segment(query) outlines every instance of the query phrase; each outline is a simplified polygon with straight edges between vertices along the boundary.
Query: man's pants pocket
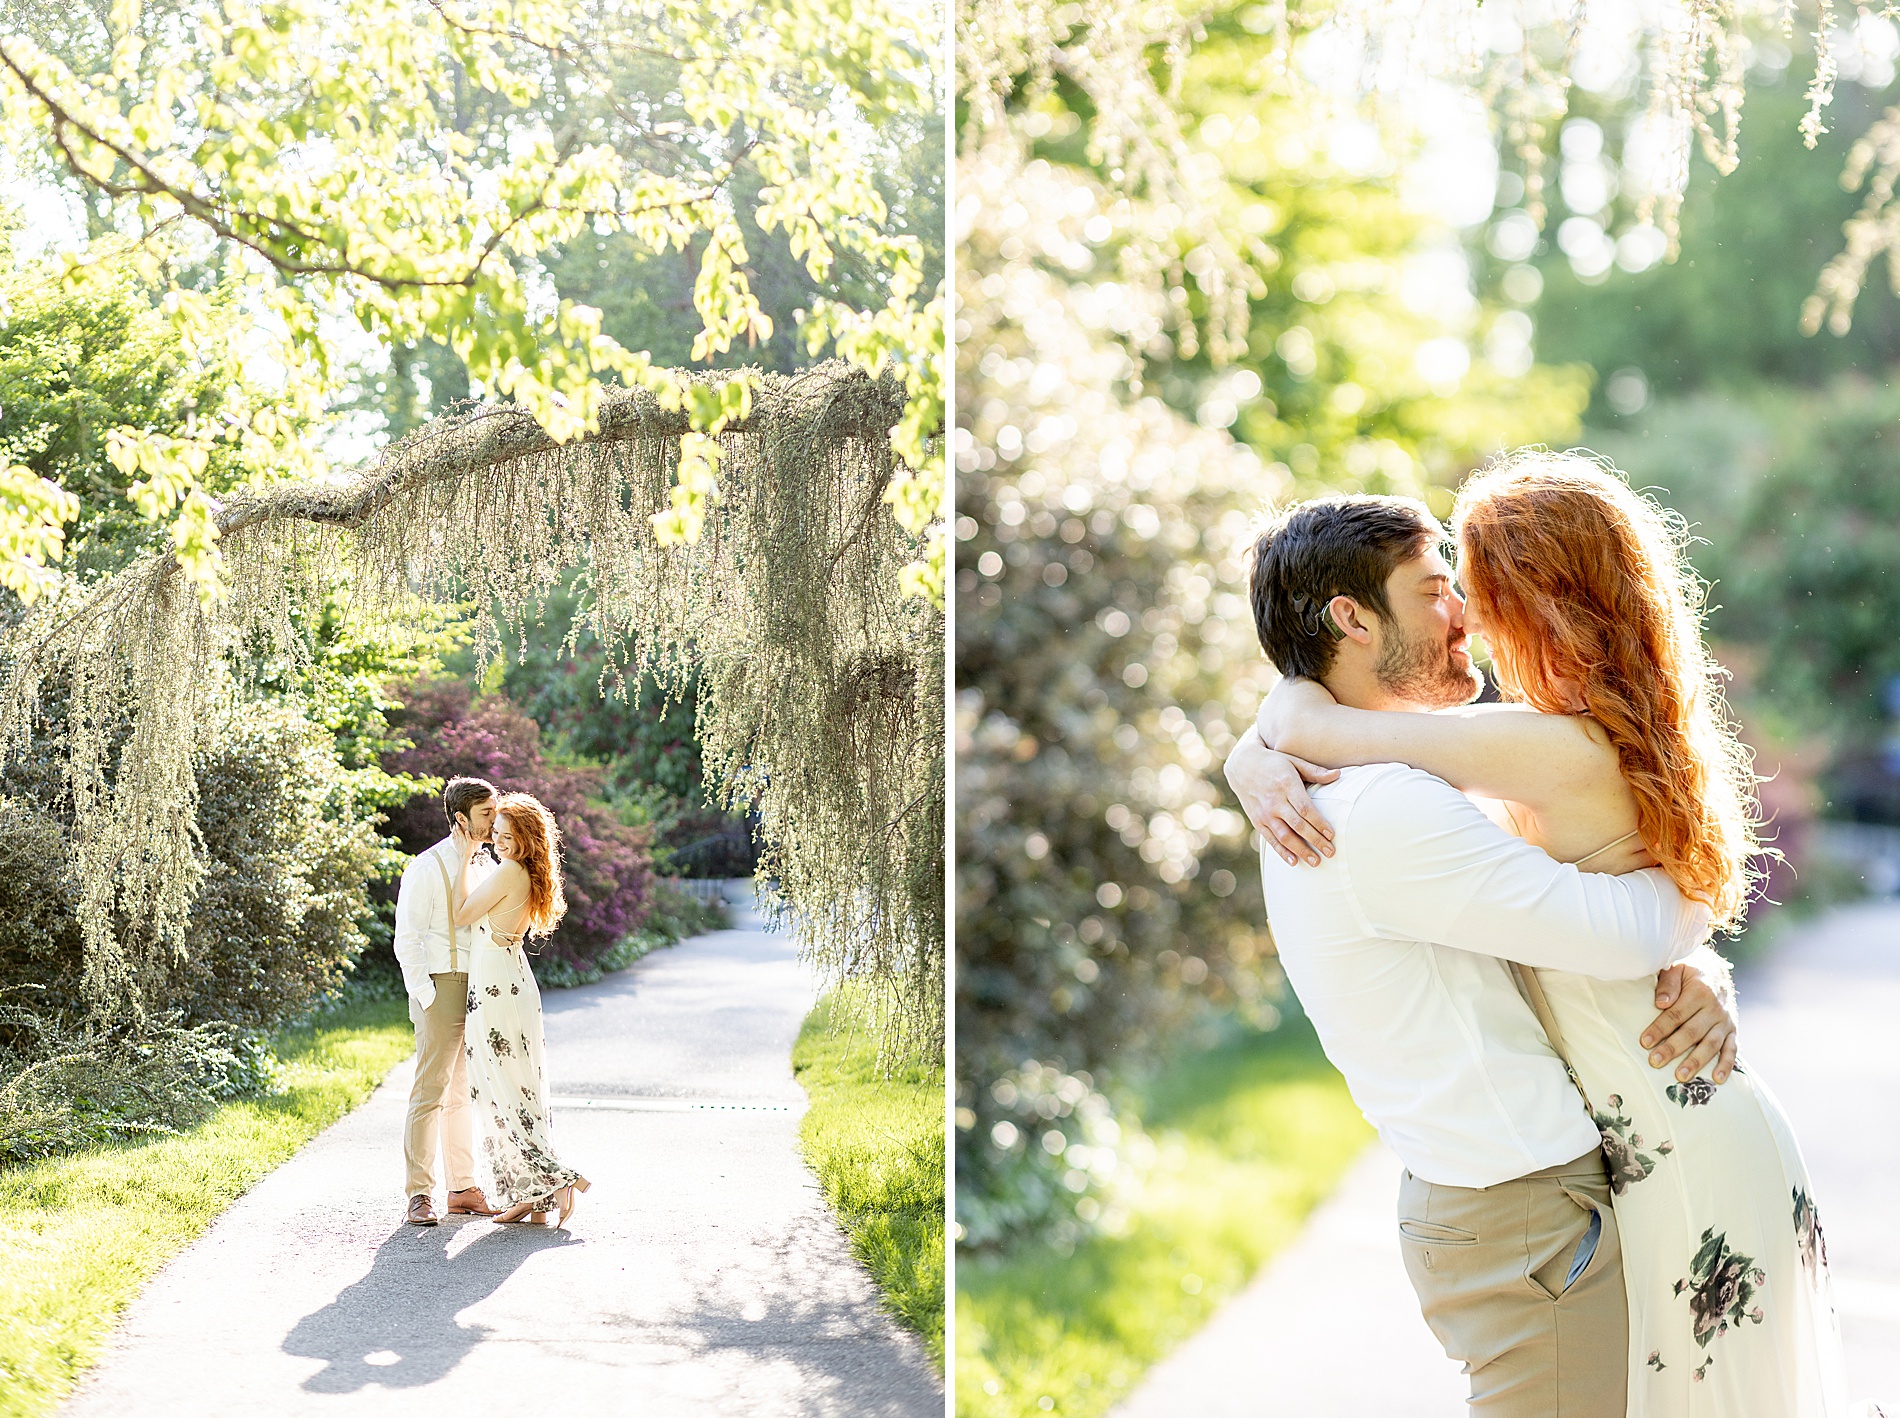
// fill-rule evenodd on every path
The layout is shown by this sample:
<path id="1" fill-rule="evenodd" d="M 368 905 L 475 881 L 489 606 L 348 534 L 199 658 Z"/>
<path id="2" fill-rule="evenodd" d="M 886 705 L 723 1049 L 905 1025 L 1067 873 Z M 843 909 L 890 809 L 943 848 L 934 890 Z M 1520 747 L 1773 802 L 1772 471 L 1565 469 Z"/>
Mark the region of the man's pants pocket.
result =
<path id="1" fill-rule="evenodd" d="M 1592 1198 L 1567 1186 L 1547 1198 L 1546 1206 L 1559 1214 L 1545 1216 L 1527 1239 L 1530 1245 L 1526 1278 L 1540 1295 L 1554 1301 L 1559 1299 L 1588 1271 L 1602 1244 L 1604 1215 Z M 1570 1207 L 1575 1207 L 1574 1230 L 1569 1218 L 1561 1214 Z M 1541 1249 L 1535 1244 L 1538 1230 L 1548 1239 Z"/>

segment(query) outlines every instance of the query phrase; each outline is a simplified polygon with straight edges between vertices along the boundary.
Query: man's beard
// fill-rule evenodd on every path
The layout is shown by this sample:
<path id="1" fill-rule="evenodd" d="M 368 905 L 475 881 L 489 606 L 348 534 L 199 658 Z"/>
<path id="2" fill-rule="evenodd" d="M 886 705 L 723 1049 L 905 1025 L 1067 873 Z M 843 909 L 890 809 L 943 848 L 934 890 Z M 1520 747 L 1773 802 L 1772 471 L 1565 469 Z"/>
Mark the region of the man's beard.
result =
<path id="1" fill-rule="evenodd" d="M 1383 690 L 1401 700 L 1435 709 L 1467 704 L 1483 690 L 1482 674 L 1469 662 L 1461 668 L 1447 642 L 1393 635 L 1385 641 L 1374 674 Z"/>

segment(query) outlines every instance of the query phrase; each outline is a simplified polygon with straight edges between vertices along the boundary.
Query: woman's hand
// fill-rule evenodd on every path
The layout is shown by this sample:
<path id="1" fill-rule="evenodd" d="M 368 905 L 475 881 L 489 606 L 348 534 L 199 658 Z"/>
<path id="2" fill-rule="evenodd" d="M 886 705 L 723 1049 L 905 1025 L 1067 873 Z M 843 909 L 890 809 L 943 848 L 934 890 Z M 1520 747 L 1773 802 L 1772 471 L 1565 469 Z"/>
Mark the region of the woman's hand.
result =
<path id="1" fill-rule="evenodd" d="M 1248 732 L 1229 756 L 1225 765 L 1226 778 L 1249 816 L 1285 863 L 1317 866 L 1322 858 L 1334 855 L 1333 831 L 1308 798 L 1304 784 L 1332 782 L 1339 773 L 1265 747 L 1257 733 Z"/>
<path id="2" fill-rule="evenodd" d="M 477 845 L 472 835 L 458 822 L 452 828 L 452 840 L 465 865 L 472 856 Z"/>
<path id="3" fill-rule="evenodd" d="M 1256 725 L 1262 740 L 1270 749 L 1282 750 L 1301 725 L 1302 718 L 1337 706 L 1337 702 L 1329 691 L 1316 680 L 1283 677 L 1270 692 L 1257 714 Z"/>

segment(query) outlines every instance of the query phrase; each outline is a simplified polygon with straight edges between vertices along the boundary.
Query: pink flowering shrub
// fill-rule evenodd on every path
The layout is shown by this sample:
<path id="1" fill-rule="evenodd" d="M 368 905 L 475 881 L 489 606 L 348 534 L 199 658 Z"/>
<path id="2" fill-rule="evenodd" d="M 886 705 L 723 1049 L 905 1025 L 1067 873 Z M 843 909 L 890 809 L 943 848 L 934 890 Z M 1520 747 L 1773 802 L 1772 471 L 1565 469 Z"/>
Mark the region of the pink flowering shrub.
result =
<path id="1" fill-rule="evenodd" d="M 583 971 L 644 922 L 653 905 L 654 879 L 645 829 L 622 824 L 601 796 L 604 769 L 549 763 L 542 752 L 538 725 L 500 693 L 474 697 L 469 683 L 455 678 L 426 678 L 395 689 L 404 707 L 391 716 L 394 729 L 412 741 L 412 747 L 384 756 L 386 770 L 445 779 L 459 774 L 485 778 L 500 790 L 531 793 L 552 811 L 561 829 L 567 915 L 542 948 L 542 956 Z M 410 853 L 422 851 L 448 834 L 439 796 L 420 796 L 390 811 L 387 830 Z"/>

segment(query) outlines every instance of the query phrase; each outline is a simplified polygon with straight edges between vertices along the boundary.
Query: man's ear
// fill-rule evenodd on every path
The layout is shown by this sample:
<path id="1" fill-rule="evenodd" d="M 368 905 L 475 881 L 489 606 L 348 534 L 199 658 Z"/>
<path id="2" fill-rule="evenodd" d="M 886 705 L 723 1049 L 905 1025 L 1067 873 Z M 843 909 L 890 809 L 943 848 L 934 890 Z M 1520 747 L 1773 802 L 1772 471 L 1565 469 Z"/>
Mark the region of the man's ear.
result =
<path id="1" fill-rule="evenodd" d="M 1363 645 L 1370 645 L 1371 633 L 1356 601 L 1342 594 L 1329 601 L 1321 617 L 1322 624 L 1335 641 L 1352 640 Z"/>

